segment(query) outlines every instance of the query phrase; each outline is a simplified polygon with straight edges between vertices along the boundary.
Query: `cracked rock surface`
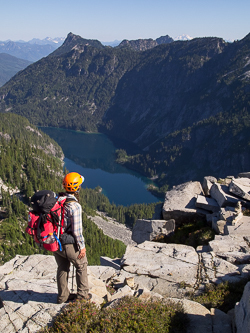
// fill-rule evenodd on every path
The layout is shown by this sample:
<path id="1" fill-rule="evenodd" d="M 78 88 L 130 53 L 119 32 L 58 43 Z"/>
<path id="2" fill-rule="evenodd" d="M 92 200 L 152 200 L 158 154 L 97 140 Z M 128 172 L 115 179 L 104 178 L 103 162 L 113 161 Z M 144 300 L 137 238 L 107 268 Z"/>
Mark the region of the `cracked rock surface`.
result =
<path id="1" fill-rule="evenodd" d="M 21 256 L 17 255 L 16 257 L 0 267 L 0 325 L 0 332 L 11 333 L 17 332 L 28 333 L 35 332 L 53 321 L 54 318 L 66 304 L 57 304 L 57 293 L 56 274 L 57 266 L 53 255 L 41 255 Z M 95 275 L 95 266 L 90 266 L 88 270 L 89 283 L 93 301 L 98 304 L 103 303 L 103 298 L 107 293 L 106 286 L 102 279 L 99 279 L 96 275 L 104 274 L 109 268 L 102 268 Z M 71 287 L 72 270 L 69 277 L 69 287 Z M 76 287 L 74 279 L 73 287 L 75 293 Z M 93 267 L 93 273 L 91 270 Z"/>
<path id="2" fill-rule="evenodd" d="M 183 300 L 191 292 L 199 292 L 207 282 L 220 283 L 224 281 L 236 282 L 250 275 L 250 265 L 248 261 L 250 254 L 250 235 L 249 231 L 250 217 L 244 217 L 228 230 L 228 235 L 217 235 L 213 241 L 205 248 L 194 249 L 193 247 L 180 244 L 168 244 L 146 241 L 135 246 L 129 244 L 121 262 L 120 269 L 104 266 L 88 266 L 89 283 L 93 301 L 98 304 L 102 303 L 105 297 L 110 297 L 110 300 L 118 298 L 122 295 L 141 295 L 141 290 L 146 290 L 150 293 L 165 298 L 169 297 Z M 52 322 L 54 318 L 66 304 L 56 305 L 57 296 L 56 273 L 57 266 L 53 256 L 38 255 L 24 256 L 17 255 L 16 257 L 0 267 L 0 328 L 0 332 L 19 332 L 32 333 Z M 201 327 L 206 328 L 207 332 L 213 332 L 211 314 L 207 314 L 206 310 L 186 299 L 184 303 L 186 311 L 190 314 L 192 320 L 201 319 L 200 325 L 194 323 L 189 333 L 200 332 Z M 106 284 L 112 284 L 117 291 L 112 297 L 107 293 Z M 123 283 L 129 279 L 133 281 L 134 289 Z M 244 312 L 246 307 L 244 301 L 240 310 Z M 204 325 L 204 317 L 209 318 L 209 323 Z M 69 280 L 71 290 L 72 274 L 71 270 Z M 204 314 L 196 313 L 201 308 Z M 75 282 L 73 281 L 73 290 L 75 291 Z M 193 330 L 196 325 L 197 331 Z"/>
<path id="3" fill-rule="evenodd" d="M 43 327 L 52 320 L 53 316 L 57 314 L 64 305 L 56 304 L 57 296 L 57 288 L 55 278 L 56 266 L 55 261 L 53 256 L 35 255 L 37 256 L 17 256 L 0 268 L 0 295 L 3 307 L 0 310 L 1 321 L 0 322 L 0 332 L 34 332 Z"/>

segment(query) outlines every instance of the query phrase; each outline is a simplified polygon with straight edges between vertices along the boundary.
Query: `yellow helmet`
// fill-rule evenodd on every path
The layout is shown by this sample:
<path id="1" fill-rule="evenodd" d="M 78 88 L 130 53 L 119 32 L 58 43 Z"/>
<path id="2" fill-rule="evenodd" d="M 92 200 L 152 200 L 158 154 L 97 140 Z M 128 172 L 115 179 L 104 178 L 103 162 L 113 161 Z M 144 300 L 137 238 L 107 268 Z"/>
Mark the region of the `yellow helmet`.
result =
<path id="1" fill-rule="evenodd" d="M 67 192 L 75 192 L 79 190 L 82 183 L 83 183 L 84 179 L 84 177 L 79 174 L 75 172 L 71 172 L 66 175 L 63 180 L 63 186 Z"/>

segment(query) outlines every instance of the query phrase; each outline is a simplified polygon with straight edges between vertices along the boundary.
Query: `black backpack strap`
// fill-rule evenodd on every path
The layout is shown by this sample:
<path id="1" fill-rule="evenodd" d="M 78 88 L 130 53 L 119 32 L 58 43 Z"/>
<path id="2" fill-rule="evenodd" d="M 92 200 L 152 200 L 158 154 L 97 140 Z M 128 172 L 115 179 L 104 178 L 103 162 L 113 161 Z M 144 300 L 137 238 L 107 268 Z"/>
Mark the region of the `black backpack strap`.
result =
<path id="1" fill-rule="evenodd" d="M 64 204 L 72 202 L 78 202 L 77 199 L 74 199 L 70 197 L 71 198 L 67 197 L 67 199 L 66 199 Z"/>
<path id="2" fill-rule="evenodd" d="M 65 200 L 64 205 L 71 202 L 78 202 L 76 199 L 70 198 L 69 197 Z M 71 224 L 70 224 L 65 228 L 64 233 L 68 233 L 69 229 L 71 228 Z"/>
<path id="3" fill-rule="evenodd" d="M 45 230 L 44 228 L 44 224 L 48 222 L 47 221 L 46 214 L 41 214 L 39 217 L 39 219 L 37 229 L 37 238 L 41 243 L 41 233 Z"/>

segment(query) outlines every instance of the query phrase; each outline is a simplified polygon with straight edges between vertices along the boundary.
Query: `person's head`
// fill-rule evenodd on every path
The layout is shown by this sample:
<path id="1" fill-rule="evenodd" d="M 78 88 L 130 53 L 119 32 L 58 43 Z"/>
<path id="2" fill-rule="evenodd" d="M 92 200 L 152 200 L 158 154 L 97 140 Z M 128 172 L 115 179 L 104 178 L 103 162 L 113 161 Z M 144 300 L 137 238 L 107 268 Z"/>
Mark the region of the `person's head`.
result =
<path id="1" fill-rule="evenodd" d="M 71 172 L 66 175 L 63 180 L 63 186 L 67 193 L 71 193 L 74 194 L 79 192 L 81 187 L 81 185 L 84 181 L 84 177 L 79 174 L 75 172 Z"/>

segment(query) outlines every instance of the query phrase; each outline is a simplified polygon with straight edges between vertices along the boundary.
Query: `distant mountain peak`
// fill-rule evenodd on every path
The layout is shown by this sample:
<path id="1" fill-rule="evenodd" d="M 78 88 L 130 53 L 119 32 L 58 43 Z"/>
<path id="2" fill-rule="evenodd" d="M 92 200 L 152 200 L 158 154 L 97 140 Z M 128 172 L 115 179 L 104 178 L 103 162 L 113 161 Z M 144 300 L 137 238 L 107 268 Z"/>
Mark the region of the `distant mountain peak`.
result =
<path id="1" fill-rule="evenodd" d="M 182 40 L 183 41 L 188 40 L 192 40 L 193 38 L 194 37 L 190 37 L 190 36 L 186 34 L 181 34 L 183 35 L 180 35 L 174 38 L 175 41 Z"/>
<path id="2" fill-rule="evenodd" d="M 103 45 L 106 46 L 116 47 L 117 46 L 121 43 L 121 40 L 113 40 L 115 41 L 107 42 L 102 42 Z"/>
<path id="3" fill-rule="evenodd" d="M 42 40 L 37 38 L 34 38 L 31 40 L 27 42 L 31 44 L 44 45 L 48 44 L 58 46 L 62 45 L 63 41 L 64 43 L 65 37 L 57 37 L 53 38 L 49 37 L 47 37 L 43 39 Z"/>
<path id="4" fill-rule="evenodd" d="M 105 48 L 100 41 L 92 39 L 85 39 L 78 35 L 76 35 L 71 32 L 67 35 L 67 36 L 62 46 L 61 46 L 57 49 L 50 55 L 55 56 L 59 56 L 63 54 L 67 53 L 74 49 L 76 50 L 81 48 L 84 46 L 91 46 L 100 49 Z"/>

